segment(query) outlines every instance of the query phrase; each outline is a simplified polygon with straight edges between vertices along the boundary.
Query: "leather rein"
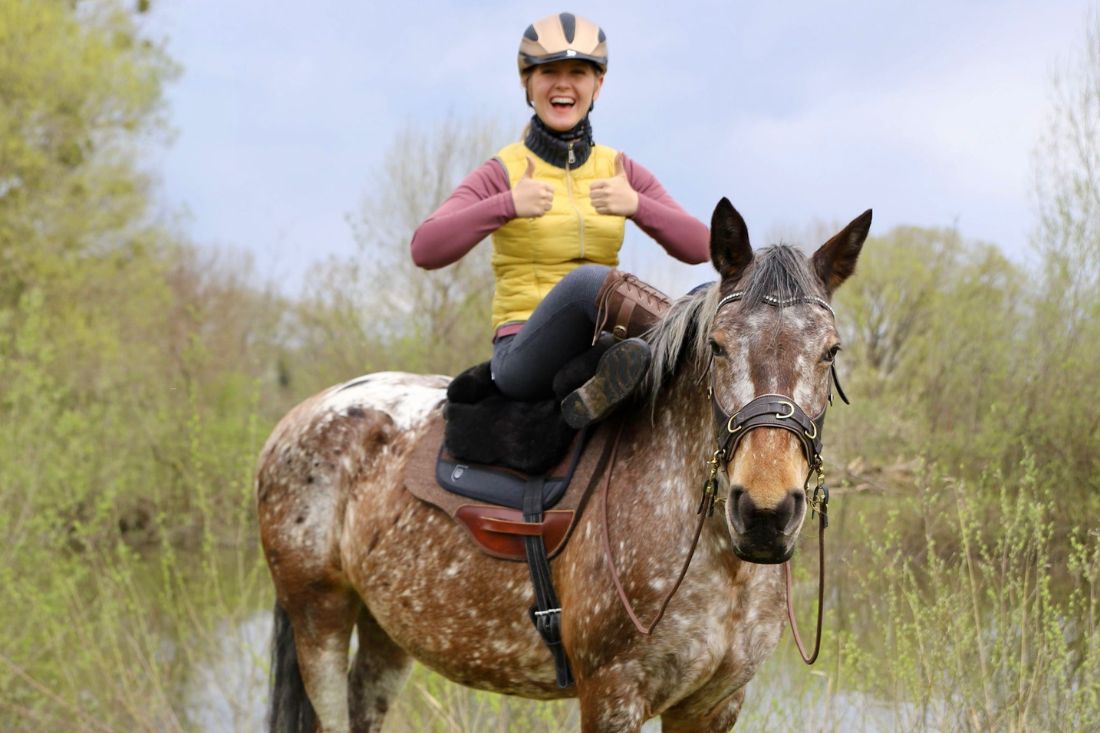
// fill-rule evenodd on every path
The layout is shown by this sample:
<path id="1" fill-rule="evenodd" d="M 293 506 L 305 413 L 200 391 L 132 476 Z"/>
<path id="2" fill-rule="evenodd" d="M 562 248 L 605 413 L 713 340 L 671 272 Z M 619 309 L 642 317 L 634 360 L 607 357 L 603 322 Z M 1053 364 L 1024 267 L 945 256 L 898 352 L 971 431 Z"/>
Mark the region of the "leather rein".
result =
<path id="1" fill-rule="evenodd" d="M 815 417 L 811 419 L 792 398 L 783 395 L 767 394 L 756 397 L 731 415 L 718 401 L 713 386 L 713 376 L 708 390 L 714 419 L 717 447 L 707 464 L 709 470 L 698 511 L 699 518 L 688 554 L 675 581 L 660 605 L 656 617 L 647 625 L 640 621 L 621 583 L 611 550 L 608 524 L 608 495 L 623 427 L 620 422 L 612 447 L 603 489 L 603 548 L 619 598 L 636 629 L 643 635 L 650 635 L 663 616 L 669 603 L 685 577 L 706 519 L 712 516 L 716 504 L 726 502 L 718 494 L 718 473 L 727 467 L 739 444 L 749 431 L 762 427 L 779 428 L 794 433 L 800 442 L 809 467 L 803 490 L 808 494 L 809 480 L 816 474 L 817 482 L 812 494 L 806 498 L 812 514 L 819 515 L 819 580 L 816 636 L 812 654 L 806 654 L 797 626 L 791 602 L 791 573 L 789 560 L 784 562 L 787 614 L 796 646 L 804 662 L 812 665 L 818 657 L 822 632 L 825 566 L 824 531 L 828 527 L 827 508 L 829 497 L 822 466 L 822 435 L 827 407 L 832 401 L 832 385 L 845 403 L 849 402 L 838 380 L 835 365 L 831 364 L 827 406 Z M 823 299 L 811 296 L 783 300 L 765 295 L 764 303 L 779 308 L 806 303 L 819 305 L 835 315 L 830 305 Z M 716 308 L 716 312 L 729 303 L 741 300 L 745 291 L 736 291 L 722 298 Z"/>

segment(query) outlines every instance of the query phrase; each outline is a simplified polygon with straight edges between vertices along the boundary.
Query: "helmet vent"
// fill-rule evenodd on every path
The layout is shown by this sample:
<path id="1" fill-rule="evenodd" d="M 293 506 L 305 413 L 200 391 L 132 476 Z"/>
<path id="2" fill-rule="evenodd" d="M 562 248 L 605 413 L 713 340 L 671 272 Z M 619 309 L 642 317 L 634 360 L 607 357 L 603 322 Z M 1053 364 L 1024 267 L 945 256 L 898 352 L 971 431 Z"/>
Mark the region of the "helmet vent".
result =
<path id="1" fill-rule="evenodd" d="M 566 41 L 571 44 L 573 43 L 575 35 L 576 25 L 576 17 L 571 13 L 563 13 L 565 12 L 559 14 L 559 16 Z"/>
<path id="2" fill-rule="evenodd" d="M 538 34 L 533 25 L 529 25 L 524 33 L 524 38 L 525 38 L 531 41 L 538 41 Z"/>

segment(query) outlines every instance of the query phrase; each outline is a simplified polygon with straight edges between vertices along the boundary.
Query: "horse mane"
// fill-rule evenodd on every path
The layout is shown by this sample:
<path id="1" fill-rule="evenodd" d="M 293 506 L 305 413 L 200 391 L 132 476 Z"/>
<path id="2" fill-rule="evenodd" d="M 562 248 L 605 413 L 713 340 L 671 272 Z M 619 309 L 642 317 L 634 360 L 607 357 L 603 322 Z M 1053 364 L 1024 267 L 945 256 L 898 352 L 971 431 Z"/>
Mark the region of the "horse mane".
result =
<path id="1" fill-rule="evenodd" d="M 662 387 L 677 372 L 685 368 L 701 379 L 710 363 L 709 339 L 720 298 L 732 291 L 717 282 L 706 286 L 700 286 L 674 302 L 670 309 L 645 337 L 651 346 L 653 358 L 643 389 L 644 397 L 653 409 Z M 809 258 L 796 247 L 786 244 L 776 244 L 757 250 L 751 263 L 738 282 L 743 309 L 754 309 L 769 297 L 784 301 L 812 296 L 824 297 L 824 290 L 811 268 Z"/>

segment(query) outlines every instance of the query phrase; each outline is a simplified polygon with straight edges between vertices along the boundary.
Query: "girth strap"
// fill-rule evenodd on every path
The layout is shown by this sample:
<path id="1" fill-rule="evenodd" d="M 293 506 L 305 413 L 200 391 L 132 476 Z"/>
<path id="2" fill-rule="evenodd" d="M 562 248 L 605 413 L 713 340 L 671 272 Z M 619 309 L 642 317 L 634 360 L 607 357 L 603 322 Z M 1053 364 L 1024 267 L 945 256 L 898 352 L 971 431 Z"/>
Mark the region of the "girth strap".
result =
<path id="1" fill-rule="evenodd" d="M 553 586 L 550 566 L 544 541 L 541 535 L 523 536 L 523 544 L 535 594 L 535 605 L 529 609 L 529 616 L 536 629 L 550 650 L 554 659 L 558 688 L 567 688 L 573 685 L 573 678 L 561 639 L 561 607 Z M 538 523 L 542 521 L 543 487 L 545 476 L 534 477 L 526 483 L 523 498 L 523 512 L 525 522 Z"/>

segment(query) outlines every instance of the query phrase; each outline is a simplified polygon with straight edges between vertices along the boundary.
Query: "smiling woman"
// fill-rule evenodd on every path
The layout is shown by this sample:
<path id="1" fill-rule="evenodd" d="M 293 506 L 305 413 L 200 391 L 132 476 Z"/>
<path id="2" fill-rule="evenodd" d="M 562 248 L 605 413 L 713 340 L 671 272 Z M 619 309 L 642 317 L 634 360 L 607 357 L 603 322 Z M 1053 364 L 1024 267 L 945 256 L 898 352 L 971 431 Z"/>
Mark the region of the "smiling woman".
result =
<path id="1" fill-rule="evenodd" d="M 522 141 L 507 146 L 468 176 L 441 206 L 416 230 L 411 245 L 414 262 L 432 270 L 458 261 L 485 237 L 492 234 L 494 277 L 492 375 L 497 386 L 508 397 L 531 401 L 552 397 L 561 400 L 563 418 L 577 429 L 604 418 L 634 393 L 650 361 L 649 346 L 640 337 L 668 306 L 665 296 L 632 276 L 616 272 L 626 219 L 630 219 L 675 258 L 692 265 L 707 260 L 708 229 L 679 206 L 646 169 L 615 149 L 595 144 L 589 117 L 602 88 L 608 63 L 607 36 L 597 24 L 569 13 L 558 13 L 530 25 L 522 35 L 517 58 L 520 81 L 534 114 Z M 585 355 L 596 375 L 575 390 L 553 383 L 556 374 L 573 358 Z M 615 343 L 607 339 L 591 350 L 603 330 L 614 335 Z"/>

